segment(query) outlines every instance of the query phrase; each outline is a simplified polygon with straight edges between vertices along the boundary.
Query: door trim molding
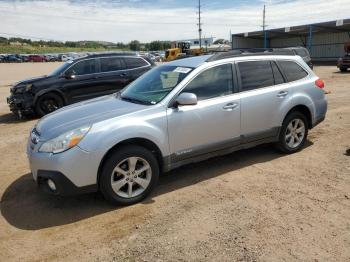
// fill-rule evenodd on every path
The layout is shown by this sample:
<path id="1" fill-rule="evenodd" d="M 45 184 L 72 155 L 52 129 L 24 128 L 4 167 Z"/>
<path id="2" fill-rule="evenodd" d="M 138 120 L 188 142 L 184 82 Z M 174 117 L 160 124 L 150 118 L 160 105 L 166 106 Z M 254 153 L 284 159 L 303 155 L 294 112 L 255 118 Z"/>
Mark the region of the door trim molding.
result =
<path id="1" fill-rule="evenodd" d="M 245 135 L 225 141 L 217 143 L 206 145 L 199 146 L 195 148 L 191 148 L 176 152 L 170 155 L 163 158 L 163 171 L 167 172 L 171 170 L 187 164 L 199 162 L 213 157 L 224 155 L 243 149 L 247 149 L 262 144 L 276 142 L 278 141 L 281 127 L 276 127 L 269 130 L 253 133 L 254 134 Z"/>

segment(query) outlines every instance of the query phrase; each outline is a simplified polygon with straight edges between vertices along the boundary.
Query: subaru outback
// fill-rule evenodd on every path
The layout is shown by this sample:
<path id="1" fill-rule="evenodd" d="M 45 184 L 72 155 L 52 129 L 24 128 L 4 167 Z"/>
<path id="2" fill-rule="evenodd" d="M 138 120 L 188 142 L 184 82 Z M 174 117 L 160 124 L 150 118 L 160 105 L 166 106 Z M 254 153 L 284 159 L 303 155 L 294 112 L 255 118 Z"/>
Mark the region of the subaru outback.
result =
<path id="1" fill-rule="evenodd" d="M 303 149 L 309 130 L 324 120 L 327 109 L 327 103 L 323 89 L 324 84 L 299 56 L 285 56 L 272 53 L 256 54 L 246 54 L 238 51 L 202 56 L 178 60 L 158 66 L 143 75 L 118 93 L 78 103 L 58 110 L 42 118 L 32 130 L 29 138 L 27 150 L 32 174 L 39 187 L 52 194 L 65 195 L 96 191 L 100 191 L 108 201 L 122 205 L 132 204 L 142 200 L 152 191 L 156 184 L 160 173 L 169 171 L 180 166 L 265 143 L 275 143 L 279 149 L 286 153 L 293 153 Z"/>

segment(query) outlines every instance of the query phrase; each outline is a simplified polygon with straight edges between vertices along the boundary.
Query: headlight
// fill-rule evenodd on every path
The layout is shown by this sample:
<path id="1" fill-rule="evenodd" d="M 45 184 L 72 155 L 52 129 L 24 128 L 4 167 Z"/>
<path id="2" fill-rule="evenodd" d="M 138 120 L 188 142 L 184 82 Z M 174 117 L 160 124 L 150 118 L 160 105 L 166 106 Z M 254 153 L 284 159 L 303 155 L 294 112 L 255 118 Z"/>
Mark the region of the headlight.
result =
<path id="1" fill-rule="evenodd" d="M 88 132 L 90 130 L 90 126 L 85 126 L 65 133 L 57 137 L 46 142 L 40 147 L 39 152 L 54 153 L 59 153 L 67 150 L 77 145 L 84 137 Z"/>
<path id="2" fill-rule="evenodd" d="M 27 84 L 22 86 L 16 87 L 15 88 L 15 93 L 23 93 L 31 90 L 33 85 L 34 84 Z"/>

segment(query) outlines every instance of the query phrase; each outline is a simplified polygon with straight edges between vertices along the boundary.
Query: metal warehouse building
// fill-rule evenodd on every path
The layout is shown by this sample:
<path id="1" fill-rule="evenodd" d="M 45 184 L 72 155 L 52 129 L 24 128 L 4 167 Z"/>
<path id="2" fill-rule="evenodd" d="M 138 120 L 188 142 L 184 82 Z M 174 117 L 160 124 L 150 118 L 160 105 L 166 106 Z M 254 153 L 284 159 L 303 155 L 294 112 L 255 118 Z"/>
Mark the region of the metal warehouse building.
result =
<path id="1" fill-rule="evenodd" d="M 307 47 L 314 61 L 335 61 L 344 54 L 344 43 L 345 43 L 350 41 L 350 19 L 343 19 L 341 20 L 333 21 L 313 24 L 289 27 L 245 33 L 235 34 L 232 35 L 232 48 L 270 48 L 285 47 L 302 46 Z"/>

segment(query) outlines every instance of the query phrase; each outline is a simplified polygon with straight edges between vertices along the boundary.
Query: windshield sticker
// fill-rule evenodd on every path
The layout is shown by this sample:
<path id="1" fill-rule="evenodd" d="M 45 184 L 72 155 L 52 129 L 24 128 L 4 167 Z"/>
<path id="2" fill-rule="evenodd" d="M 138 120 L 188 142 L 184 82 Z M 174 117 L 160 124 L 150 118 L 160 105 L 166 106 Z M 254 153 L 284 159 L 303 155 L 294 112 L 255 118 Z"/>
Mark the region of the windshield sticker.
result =
<path id="1" fill-rule="evenodd" d="M 186 74 L 191 71 L 191 68 L 179 67 L 178 67 L 172 72 L 185 73 Z"/>

